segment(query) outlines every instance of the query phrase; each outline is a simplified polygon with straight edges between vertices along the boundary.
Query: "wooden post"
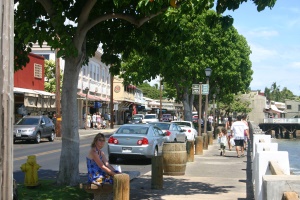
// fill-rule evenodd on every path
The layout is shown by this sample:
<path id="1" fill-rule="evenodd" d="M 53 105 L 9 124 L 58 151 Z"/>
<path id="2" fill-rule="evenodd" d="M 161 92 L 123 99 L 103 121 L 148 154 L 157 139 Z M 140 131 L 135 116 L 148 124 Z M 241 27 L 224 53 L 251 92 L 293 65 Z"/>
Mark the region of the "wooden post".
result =
<path id="1" fill-rule="evenodd" d="M 283 200 L 298 200 L 299 199 L 299 195 L 295 192 L 284 192 L 282 199 Z"/>
<path id="2" fill-rule="evenodd" d="M 151 163 L 152 161 L 152 166 L 151 173 L 152 171 L 151 178 L 151 188 L 154 189 L 163 189 L 163 157 L 161 156 L 154 156 L 156 157 L 152 157 Z"/>
<path id="3" fill-rule="evenodd" d="M 1 34 L 0 45 L 0 64 L 0 117 L 0 160 L 0 200 L 11 200 L 13 196 L 13 134 L 13 130 L 14 96 L 13 92 L 14 82 L 13 76 L 14 76 L 14 12 L 14 1 L 7 0 L 3 0 L 0 4 L 1 5 L 0 10 L 1 14 L 0 15 L 0 30 Z"/>
<path id="4" fill-rule="evenodd" d="M 199 136 L 195 138 L 195 155 L 203 155 L 203 136 Z"/>
<path id="5" fill-rule="evenodd" d="M 130 179 L 128 174 L 117 174 L 114 176 L 113 191 L 113 199 L 116 200 L 129 200 L 130 198 Z"/>
<path id="6" fill-rule="evenodd" d="M 203 133 L 203 149 L 206 150 L 208 149 L 208 137 L 207 133 Z"/>
<path id="7" fill-rule="evenodd" d="M 187 140 L 187 147 L 186 145 L 187 151 L 187 162 L 194 162 L 194 141 L 189 140 L 188 142 Z"/>
<path id="8" fill-rule="evenodd" d="M 213 143 L 213 132 L 212 131 L 208 131 L 208 145 L 212 145 Z"/>
<path id="9" fill-rule="evenodd" d="M 56 121 L 55 125 L 56 137 L 61 137 L 61 125 L 62 121 L 61 108 L 61 103 L 60 80 L 60 60 L 58 56 L 57 55 L 58 53 L 58 49 L 56 49 L 56 55 L 55 53 L 56 59 L 56 68 L 55 72 L 56 82 L 56 96 L 55 94 L 56 102 Z"/>

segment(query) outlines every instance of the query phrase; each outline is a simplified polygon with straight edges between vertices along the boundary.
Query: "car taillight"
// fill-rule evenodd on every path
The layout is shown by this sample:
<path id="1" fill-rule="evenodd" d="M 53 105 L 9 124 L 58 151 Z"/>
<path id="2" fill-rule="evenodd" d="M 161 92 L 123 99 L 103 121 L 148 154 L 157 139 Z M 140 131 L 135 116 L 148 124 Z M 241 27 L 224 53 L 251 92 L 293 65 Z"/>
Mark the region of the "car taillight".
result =
<path id="1" fill-rule="evenodd" d="M 143 139 L 137 141 L 137 144 L 140 145 L 144 145 L 149 144 L 148 139 L 147 138 L 143 138 Z"/>
<path id="2" fill-rule="evenodd" d="M 191 131 L 191 129 L 188 129 L 189 134 Z"/>
<path id="3" fill-rule="evenodd" d="M 167 130 L 165 133 L 166 133 L 166 136 L 170 136 L 171 134 L 171 132 Z"/>
<path id="4" fill-rule="evenodd" d="M 108 143 L 113 144 L 118 144 L 118 140 L 115 138 L 111 136 L 110 138 L 109 136 Z"/>

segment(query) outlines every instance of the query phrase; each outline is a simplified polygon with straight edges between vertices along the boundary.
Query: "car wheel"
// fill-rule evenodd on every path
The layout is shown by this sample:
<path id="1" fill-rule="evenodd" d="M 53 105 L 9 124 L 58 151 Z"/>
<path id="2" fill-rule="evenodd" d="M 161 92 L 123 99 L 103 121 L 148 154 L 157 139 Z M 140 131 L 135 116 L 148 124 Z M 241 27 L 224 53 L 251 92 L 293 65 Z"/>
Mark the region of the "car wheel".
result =
<path id="1" fill-rule="evenodd" d="M 41 137 L 40 133 L 37 133 L 35 141 L 35 143 L 40 143 Z"/>
<path id="2" fill-rule="evenodd" d="M 53 142 L 55 138 L 55 134 L 54 131 L 52 131 L 50 137 L 47 139 L 51 142 Z"/>
<path id="3" fill-rule="evenodd" d="M 175 137 L 174 142 L 177 142 L 177 138 L 176 139 Z"/>
<path id="4" fill-rule="evenodd" d="M 109 155 L 109 160 L 110 164 L 116 163 L 117 159 L 117 157 Z"/>

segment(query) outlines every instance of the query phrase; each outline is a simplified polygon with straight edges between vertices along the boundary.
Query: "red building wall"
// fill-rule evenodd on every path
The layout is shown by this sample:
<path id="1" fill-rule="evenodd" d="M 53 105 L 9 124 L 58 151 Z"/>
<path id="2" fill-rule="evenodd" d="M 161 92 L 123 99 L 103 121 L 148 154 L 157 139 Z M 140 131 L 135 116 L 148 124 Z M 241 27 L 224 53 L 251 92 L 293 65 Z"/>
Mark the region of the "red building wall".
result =
<path id="1" fill-rule="evenodd" d="M 14 74 L 14 87 L 25 88 L 27 89 L 40 90 L 44 91 L 44 57 L 34 54 L 30 53 L 29 56 L 30 62 L 21 70 L 16 71 Z M 39 65 L 40 66 L 35 68 L 35 63 Z M 36 68 L 36 78 L 35 75 L 35 70 Z"/>

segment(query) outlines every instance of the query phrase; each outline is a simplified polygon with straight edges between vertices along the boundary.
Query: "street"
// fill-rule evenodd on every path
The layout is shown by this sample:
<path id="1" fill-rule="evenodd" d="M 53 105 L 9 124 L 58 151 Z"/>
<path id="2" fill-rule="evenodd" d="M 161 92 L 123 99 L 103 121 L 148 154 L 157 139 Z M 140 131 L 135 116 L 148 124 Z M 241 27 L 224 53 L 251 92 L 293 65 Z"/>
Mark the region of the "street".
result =
<path id="1" fill-rule="evenodd" d="M 14 147 L 13 153 L 14 157 L 13 161 L 13 167 L 14 177 L 18 183 L 24 182 L 24 173 L 20 170 L 20 166 L 25 163 L 26 163 L 28 155 L 36 155 L 37 162 L 41 167 L 38 172 L 39 179 L 55 179 L 58 172 L 59 166 L 61 147 L 61 140 L 56 139 L 54 142 L 50 142 L 49 143 L 47 139 L 43 139 L 40 144 L 36 144 L 32 142 L 18 141 L 14 144 L 13 149 Z M 151 170 L 151 160 L 118 160 L 116 164 L 121 165 L 122 171 L 139 171 L 141 175 L 146 173 Z M 80 149 L 79 168 L 80 176 L 82 181 L 86 181 L 86 171 L 87 173 L 86 164 L 86 156 L 90 148 L 90 145 L 92 141 L 94 136 L 87 136 L 85 137 L 80 137 Z M 107 143 L 103 149 L 108 158 L 107 149 Z M 108 139 L 109 135 L 106 135 L 106 139 Z"/>

